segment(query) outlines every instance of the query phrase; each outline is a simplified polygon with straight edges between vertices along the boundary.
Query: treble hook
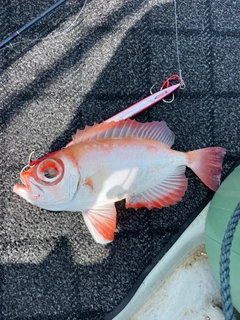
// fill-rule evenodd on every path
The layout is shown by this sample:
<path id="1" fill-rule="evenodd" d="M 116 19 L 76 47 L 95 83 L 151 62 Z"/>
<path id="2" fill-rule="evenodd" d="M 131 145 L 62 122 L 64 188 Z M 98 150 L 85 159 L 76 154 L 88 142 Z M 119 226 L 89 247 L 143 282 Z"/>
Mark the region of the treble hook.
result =
<path id="1" fill-rule="evenodd" d="M 162 99 L 163 102 L 168 103 L 172 103 L 174 100 L 174 93 L 172 93 L 172 98 L 173 99 L 169 100 Z M 153 94 L 152 89 L 155 87 L 156 83 L 154 84 L 153 85 L 150 89 L 150 93 Z M 160 90 L 163 90 L 163 87 L 161 87 Z"/>
<path id="2" fill-rule="evenodd" d="M 163 99 L 163 103 L 164 102 L 169 104 L 173 102 L 175 98 L 174 93 L 173 91 L 172 95 L 172 99 L 171 100 L 167 100 Z M 161 89 L 162 91 L 162 88 Z"/>

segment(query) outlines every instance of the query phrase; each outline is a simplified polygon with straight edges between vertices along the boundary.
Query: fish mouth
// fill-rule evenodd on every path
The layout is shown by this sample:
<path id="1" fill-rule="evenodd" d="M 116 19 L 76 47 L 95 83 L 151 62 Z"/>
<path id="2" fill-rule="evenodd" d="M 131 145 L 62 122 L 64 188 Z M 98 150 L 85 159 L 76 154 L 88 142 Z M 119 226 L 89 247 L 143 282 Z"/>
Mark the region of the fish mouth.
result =
<path id="1" fill-rule="evenodd" d="M 35 204 L 36 200 L 37 200 L 43 196 L 43 191 L 39 186 L 35 184 L 35 181 L 33 177 L 32 178 L 32 173 L 30 169 L 27 170 L 22 172 L 21 171 L 20 177 L 22 184 L 15 184 L 13 187 L 13 192 L 17 194 L 29 202 L 33 204 Z"/>
<path id="2" fill-rule="evenodd" d="M 28 185 L 24 185 L 16 184 L 13 186 L 13 192 L 17 194 L 29 202 L 33 204 L 35 203 L 35 201 L 42 197 L 43 193 L 43 192 L 39 187 L 34 184 L 29 182 Z"/>
<path id="3" fill-rule="evenodd" d="M 24 185 L 16 184 L 13 187 L 13 192 L 24 198 L 26 197 L 24 196 L 28 194 L 28 187 Z"/>

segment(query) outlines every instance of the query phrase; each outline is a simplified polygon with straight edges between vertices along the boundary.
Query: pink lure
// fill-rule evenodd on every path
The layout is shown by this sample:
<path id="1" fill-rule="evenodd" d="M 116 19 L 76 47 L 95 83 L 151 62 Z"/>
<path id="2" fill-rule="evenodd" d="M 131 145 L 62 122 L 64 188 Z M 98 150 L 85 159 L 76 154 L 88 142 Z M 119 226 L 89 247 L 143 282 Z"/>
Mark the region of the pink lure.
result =
<path id="1" fill-rule="evenodd" d="M 56 211 L 81 211 L 85 221 L 94 239 L 98 242 L 104 244 L 110 242 L 114 239 L 114 233 L 116 226 L 116 210 L 113 202 L 125 199 L 127 208 L 134 208 L 147 207 L 148 209 L 165 207 L 177 203 L 183 196 L 187 188 L 187 179 L 185 175 L 185 166 L 190 167 L 203 182 L 211 189 L 216 191 L 220 183 L 220 178 L 225 149 L 218 147 L 212 147 L 184 153 L 172 150 L 171 147 L 174 142 L 174 135 L 164 122 L 139 123 L 133 120 L 123 120 L 118 122 L 105 122 L 77 131 L 71 142 L 63 149 L 43 157 L 36 161 L 33 166 L 26 171 L 21 173 L 21 179 L 25 185 L 15 185 L 13 191 L 31 203 L 45 209 Z"/>

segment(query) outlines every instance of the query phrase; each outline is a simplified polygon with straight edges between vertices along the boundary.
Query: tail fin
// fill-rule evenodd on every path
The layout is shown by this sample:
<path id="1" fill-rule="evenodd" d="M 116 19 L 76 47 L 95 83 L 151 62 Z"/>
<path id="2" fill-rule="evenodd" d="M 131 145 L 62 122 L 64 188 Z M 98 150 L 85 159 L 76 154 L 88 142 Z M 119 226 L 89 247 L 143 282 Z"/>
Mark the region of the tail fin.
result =
<path id="1" fill-rule="evenodd" d="M 224 156 L 226 152 L 225 148 L 217 147 L 208 147 L 210 148 L 201 149 L 193 151 L 187 152 L 188 162 L 187 166 L 191 168 L 196 175 L 201 179 L 204 184 L 214 191 L 216 191 L 220 184 L 220 180 L 222 168 L 222 164 Z"/>

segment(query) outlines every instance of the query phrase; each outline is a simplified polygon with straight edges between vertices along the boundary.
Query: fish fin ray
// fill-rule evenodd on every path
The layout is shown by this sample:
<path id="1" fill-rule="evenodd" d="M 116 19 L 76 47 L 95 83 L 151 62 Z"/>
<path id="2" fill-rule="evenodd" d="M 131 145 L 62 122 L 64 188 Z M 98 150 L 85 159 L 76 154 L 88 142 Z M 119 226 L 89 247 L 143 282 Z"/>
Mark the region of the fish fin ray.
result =
<path id="1" fill-rule="evenodd" d="M 179 166 L 171 175 L 152 188 L 149 189 L 138 195 L 136 195 L 126 199 L 126 208 L 132 208 L 136 209 L 138 208 L 145 207 L 149 209 L 167 207 L 176 203 L 181 200 L 187 188 L 188 181 L 185 176 L 185 172 L 186 166 Z"/>
<path id="2" fill-rule="evenodd" d="M 98 243 L 105 244 L 110 242 L 114 240 L 114 232 L 116 228 L 116 209 L 114 205 L 114 204 L 107 205 L 103 206 L 95 207 L 83 212 L 83 217 L 86 224 L 95 241 Z"/>
<path id="3" fill-rule="evenodd" d="M 121 120 L 117 122 L 103 122 L 99 124 L 95 124 L 91 127 L 87 126 L 84 130 L 77 130 L 77 133 L 73 137 L 71 142 L 67 146 L 80 142 L 85 141 L 102 139 L 117 138 L 132 137 L 145 138 L 162 142 L 170 147 L 173 145 L 175 136 L 164 121 L 158 122 L 158 121 L 142 123 L 139 123 L 135 120 L 126 119 L 128 120 Z"/>

